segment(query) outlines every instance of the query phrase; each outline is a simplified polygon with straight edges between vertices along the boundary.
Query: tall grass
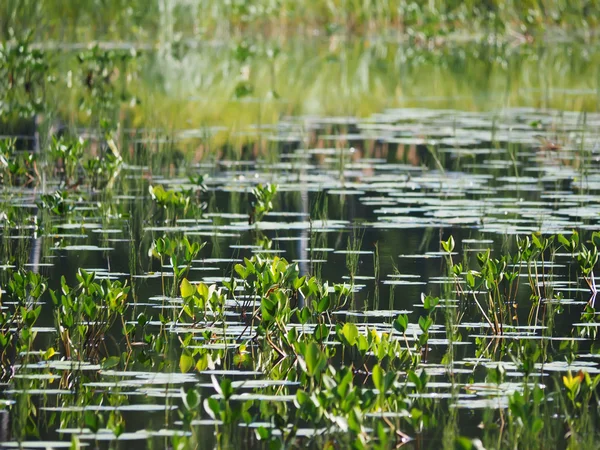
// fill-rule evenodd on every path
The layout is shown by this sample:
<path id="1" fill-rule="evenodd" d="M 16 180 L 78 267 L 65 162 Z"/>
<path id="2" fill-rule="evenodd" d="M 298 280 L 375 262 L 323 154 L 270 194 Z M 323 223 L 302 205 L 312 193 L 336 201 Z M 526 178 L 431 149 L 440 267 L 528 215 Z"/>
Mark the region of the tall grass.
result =
<path id="1" fill-rule="evenodd" d="M 568 2 L 560 0 L 417 0 L 409 2 L 402 0 L 236 0 L 230 2 L 207 0 L 36 0 L 6 0 L 0 3 L 0 38 L 7 38 L 10 26 L 20 33 L 33 29 L 38 40 L 84 41 L 88 40 L 157 41 L 180 34 L 187 37 L 203 34 L 209 38 L 247 32 L 266 34 L 291 34 L 301 32 L 377 34 L 411 34 L 420 33 L 427 37 L 452 33 L 469 34 L 494 31 L 501 34 L 530 33 L 559 28 L 570 31 L 594 30 L 600 19 L 600 0 L 587 0 Z"/>

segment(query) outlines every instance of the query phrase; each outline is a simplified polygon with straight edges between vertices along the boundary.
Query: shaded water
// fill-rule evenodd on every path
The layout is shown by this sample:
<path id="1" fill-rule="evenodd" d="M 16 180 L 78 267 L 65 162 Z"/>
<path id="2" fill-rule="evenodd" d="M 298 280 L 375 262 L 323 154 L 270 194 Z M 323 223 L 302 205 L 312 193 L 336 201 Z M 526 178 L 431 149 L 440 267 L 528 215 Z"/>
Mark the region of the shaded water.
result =
<path id="1" fill-rule="evenodd" d="M 370 335 L 365 325 L 410 348 L 423 333 L 417 322 L 423 313 L 422 294 L 443 298 L 416 368 L 430 375 L 425 390 L 414 389 L 403 368 L 394 383 L 415 402 L 394 411 L 365 411 L 365 434 L 373 435 L 386 412 L 395 424 L 417 407 L 460 435 L 485 439 L 498 408 L 507 408 L 510 395 L 539 383 L 550 394 L 561 387 L 560 376 L 583 369 L 590 375 L 600 374 L 594 344 L 596 322 L 581 317 L 591 290 L 574 269 L 574 254 L 560 250 L 536 267 L 533 282 L 524 270 L 517 279 L 522 285 L 501 336 L 495 336 L 473 302 L 465 304 L 448 272 L 447 256 L 439 242 L 453 236 L 456 246 L 452 257 L 467 269 L 476 267 L 476 253 L 490 249 L 493 258 L 517 251 L 516 236 L 570 234 L 575 230 L 587 238 L 598 229 L 600 177 L 597 48 L 558 44 L 540 48 L 498 48 L 470 45 L 422 51 L 377 42 L 372 46 L 329 43 L 314 50 L 297 44 L 267 64 L 267 57 L 254 56 L 252 61 L 218 50 L 191 50 L 180 55 L 157 52 L 144 55 L 126 89 L 142 102 L 132 107 L 98 106 L 99 98 L 92 97 L 90 118 L 75 108 L 86 89 L 56 87 L 47 95 L 67 98 L 50 115 L 72 123 L 64 133 L 86 135 L 99 143 L 90 150 L 102 153 L 103 138 L 87 126 L 99 110 L 122 121 L 117 140 L 125 161 L 115 179 L 96 192 L 86 184 L 67 186 L 51 173 L 36 188 L 1 186 L 3 289 L 13 268 L 23 265 L 48 277 L 50 289 L 60 289 L 60 277 L 75 286 L 77 269 L 96 273 L 96 278 L 126 281 L 131 287 L 123 322 L 117 320 L 88 359 L 71 364 L 58 343 L 52 300 L 45 294 L 33 348 L 44 351 L 53 346 L 57 354 L 17 356 L 15 348 L 7 350 L 8 372 L 0 400 L 6 403 L 0 435 L 2 441 L 36 441 L 37 437 L 70 443 L 73 433 L 92 446 L 115 446 L 114 438 L 134 440 L 137 447 L 176 445 L 180 435 L 207 447 L 263 446 L 253 431 L 260 426 L 285 429 L 271 420 L 296 410 L 296 390 L 315 388 L 297 367 L 285 374 L 256 340 L 246 290 L 236 299 L 227 291 L 222 321 L 184 321 L 179 286 L 172 287 L 173 266 L 150 255 L 155 238 L 185 236 L 192 242 L 207 242 L 189 267 L 188 281 L 222 285 L 236 276 L 234 265 L 257 254 L 297 262 L 300 275 L 315 275 L 325 282 L 347 284 L 353 292 L 345 306 L 328 314 L 332 323 L 356 323 L 362 335 Z M 202 398 L 223 398 L 215 383 L 231 378 L 235 392 L 229 402 L 246 401 L 249 415 L 232 423 L 200 406 L 190 425 L 184 413 L 185 390 L 196 386 Z M 153 185 L 177 192 L 195 187 L 187 176 L 205 174 L 206 192 L 192 191 L 189 210 L 157 206 L 148 190 Z M 258 223 L 249 223 L 253 187 L 260 183 L 279 186 L 273 209 Z M 332 435 L 344 447 L 338 422 L 325 431 L 302 418 L 294 442 L 320 447 Z M 411 445 L 437 448 L 448 437 L 432 426 L 420 428 L 406 419 Z M 68 213 L 59 216 L 35 205 L 40 195 L 59 189 L 67 192 Z M 530 283 L 543 286 L 544 319 L 531 321 Z M 373 361 L 363 357 L 355 366 L 356 383 L 370 390 Z M 524 355 L 531 340 L 544 349 L 533 369 L 524 369 Z M 129 356 L 121 328 L 134 322 L 140 326 Z M 181 374 L 183 348 L 205 362 Z M 543 439 L 566 441 L 547 416 Z M 404 337 L 391 325 L 397 316 L 406 313 L 411 321 Z M 155 352 L 145 350 L 157 343 L 144 335 L 164 337 L 168 345 Z M 241 82 L 251 83 L 252 92 L 231 99 Z M 20 149 L 33 149 L 34 136 L 21 135 Z M 328 360 L 339 369 L 348 355 L 336 354 Z M 249 78 L 241 80 L 236 73 L 245 64 L 251 65 Z M 489 374 L 502 365 L 503 381 L 492 382 Z M 444 314 L 455 307 L 461 309 L 460 319 L 452 321 Z M 458 409 L 456 421 L 447 425 L 442 418 Z M 13 133 L 27 126 L 13 122 L 4 128 Z M 253 352 L 249 359 L 241 360 L 240 344 Z M 306 333 L 312 335 L 315 325 L 306 324 Z M 300 326 L 294 318 L 286 329 Z"/>

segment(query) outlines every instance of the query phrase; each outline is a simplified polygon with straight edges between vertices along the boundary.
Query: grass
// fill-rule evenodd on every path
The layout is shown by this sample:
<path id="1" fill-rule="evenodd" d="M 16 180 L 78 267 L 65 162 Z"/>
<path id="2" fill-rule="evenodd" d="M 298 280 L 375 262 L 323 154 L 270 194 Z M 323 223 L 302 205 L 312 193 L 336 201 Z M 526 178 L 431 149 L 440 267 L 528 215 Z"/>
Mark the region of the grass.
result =
<path id="1" fill-rule="evenodd" d="M 164 42 L 200 36 L 211 39 L 250 34 L 289 36 L 295 34 L 343 34 L 407 36 L 426 39 L 452 35 L 470 36 L 481 33 L 494 33 L 507 38 L 526 38 L 530 35 L 544 33 L 554 35 L 557 30 L 592 33 L 598 25 L 598 16 L 593 13 L 600 8 L 599 0 L 568 2 L 560 0 L 468 0 L 417 0 L 410 2 L 399 0 L 267 0 L 222 2 L 178 0 L 133 1 L 115 0 L 102 1 L 94 0 L 6 0 L 0 7 L 0 36 L 7 37 L 11 27 L 21 33 L 32 29 L 37 40 L 54 40 L 62 42 L 84 42 L 90 40 Z"/>

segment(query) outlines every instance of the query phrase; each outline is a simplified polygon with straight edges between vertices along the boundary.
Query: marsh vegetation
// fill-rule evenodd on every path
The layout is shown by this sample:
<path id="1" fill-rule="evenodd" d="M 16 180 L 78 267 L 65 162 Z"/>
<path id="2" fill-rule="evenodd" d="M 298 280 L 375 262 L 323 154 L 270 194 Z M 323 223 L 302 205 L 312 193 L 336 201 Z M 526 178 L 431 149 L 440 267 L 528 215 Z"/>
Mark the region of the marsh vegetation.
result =
<path id="1" fill-rule="evenodd" d="M 339 448 L 410 449 L 598 448 L 600 370 L 596 304 L 600 227 L 600 48 L 595 40 L 598 2 L 453 2 L 228 2 L 102 2 L 7 1 L 0 4 L 0 310 L 0 448 L 8 448 Z"/>

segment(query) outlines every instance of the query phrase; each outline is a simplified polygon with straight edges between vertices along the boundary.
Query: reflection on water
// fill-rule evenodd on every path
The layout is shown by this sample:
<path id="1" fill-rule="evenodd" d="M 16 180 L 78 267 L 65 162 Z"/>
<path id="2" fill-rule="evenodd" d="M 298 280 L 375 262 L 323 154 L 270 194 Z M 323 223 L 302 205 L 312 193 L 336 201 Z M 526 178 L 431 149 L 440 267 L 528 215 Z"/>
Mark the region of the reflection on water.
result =
<path id="1" fill-rule="evenodd" d="M 384 42 L 286 43 L 276 57 L 268 57 L 269 44 L 258 44 L 253 55 L 241 60 L 227 47 L 191 48 L 179 55 L 142 52 L 124 85 L 141 103 L 135 106 L 113 105 L 121 126 L 113 135 L 126 162 L 108 188 L 96 192 L 85 185 L 64 185 L 53 175 L 41 186 L 1 186 L 0 210 L 4 218 L 1 265 L 26 265 L 48 277 L 51 289 L 60 289 L 61 276 L 74 285 L 77 269 L 95 272 L 98 279 L 126 280 L 132 287 L 127 323 L 117 322 L 102 340 L 108 356 L 124 352 L 122 326 L 142 320 L 155 335 L 164 320 L 172 348 L 166 361 L 146 366 L 140 357 L 123 374 L 90 363 L 76 368 L 59 362 L 61 355 L 19 366 L 0 398 L 18 400 L 21 409 L 34 404 L 41 414 L 36 430 L 45 438 L 70 442 L 72 432 L 85 441 L 113 439 L 115 433 L 98 431 L 109 425 L 81 415 L 82 408 L 105 411 L 113 430 L 122 419 L 136 448 L 144 448 L 147 441 L 166 443 L 181 424 L 180 386 L 198 385 L 204 396 L 215 394 L 210 375 L 264 381 L 245 387 L 265 402 L 293 404 L 274 384 L 285 382 L 285 377 L 271 379 L 254 360 L 240 373 L 224 354 L 199 371 L 179 374 L 181 348 L 201 348 L 215 353 L 240 349 L 239 337 L 248 331 L 248 318 L 229 297 L 225 310 L 228 327 L 190 328 L 171 320 L 169 311 L 182 309 L 182 299 L 172 297 L 164 279 L 172 276 L 173 266 L 150 256 L 152 242 L 159 237 L 187 236 L 192 242 L 208 242 L 190 267 L 189 281 L 222 284 L 231 279 L 234 265 L 258 253 L 298 261 L 300 274 L 315 274 L 333 283 L 353 283 L 352 303 L 339 314 L 387 331 L 399 311 L 420 311 L 422 293 L 442 296 L 450 294 L 439 241 L 454 236 L 458 261 L 473 262 L 477 251 L 489 248 L 496 257 L 515 249 L 515 236 L 595 231 L 600 224 L 600 148 L 598 144 L 598 48 L 569 45 L 503 47 L 469 44 L 426 50 Z M 483 398 L 491 391 L 484 372 L 470 368 L 491 361 L 477 360 L 488 324 L 475 322 L 474 311 L 466 311 L 453 363 L 443 360 L 448 343 L 444 321 L 434 324 L 425 367 L 439 381 L 431 395 L 450 399 L 442 408 L 506 407 L 507 394 L 523 388 L 517 366 L 505 368 L 517 382 L 496 385 L 504 394 L 494 400 Z M 564 302 L 551 339 L 567 337 L 579 319 L 589 291 L 572 273 L 564 254 L 539 269 L 541 280 L 550 269 L 555 297 Z M 47 96 L 64 99 L 43 120 L 67 124 L 65 134 L 86 135 L 99 155 L 106 150 L 106 137 L 85 126 L 96 119 L 75 108 L 86 89 L 57 83 Z M 152 203 L 149 185 L 183 193 L 193 184 L 187 176 L 206 173 L 206 211 L 172 216 Z M 248 225 L 249 191 L 260 182 L 280 186 L 274 210 L 255 226 Z M 0 436 L 4 440 L 33 438 L 35 429 L 14 410 L 1 416 Z M 59 188 L 68 192 L 69 212 L 56 216 L 34 205 L 41 193 Z M 54 345 L 53 306 L 46 296 L 35 347 L 43 350 Z M 6 133 L 24 134 L 18 148 L 31 149 L 36 128 L 26 121 L 2 124 Z M 543 338 L 535 327 L 514 327 L 505 339 Z M 203 414 L 197 426 L 212 446 L 215 422 Z M 529 311 L 527 290 L 520 291 L 514 314 L 526 317 Z M 237 427 L 235 433 L 246 445 L 258 445 L 253 433 Z M 580 368 L 557 360 L 539 373 Z M 453 397 L 450 377 L 469 387 L 462 397 Z M 60 74 L 70 65 L 71 53 L 56 54 Z M 591 373 L 600 370 L 592 357 L 579 362 Z M 475 436 L 478 432 L 463 419 L 460 432 Z M 248 84 L 250 93 L 235 99 L 241 80 Z M 220 332 L 232 339 L 205 343 Z M 138 336 L 140 349 L 153 341 Z M 193 336 L 184 345 L 181 339 L 192 328 Z M 1 273 L 3 288 L 8 279 L 8 269 Z M 74 423 L 86 425 L 87 430 L 72 430 Z M 588 350 L 591 341 L 583 339 L 580 348 Z M 547 351 L 558 356 L 558 347 Z"/>

